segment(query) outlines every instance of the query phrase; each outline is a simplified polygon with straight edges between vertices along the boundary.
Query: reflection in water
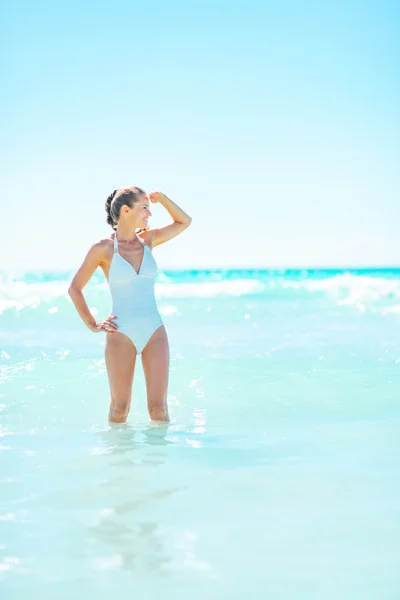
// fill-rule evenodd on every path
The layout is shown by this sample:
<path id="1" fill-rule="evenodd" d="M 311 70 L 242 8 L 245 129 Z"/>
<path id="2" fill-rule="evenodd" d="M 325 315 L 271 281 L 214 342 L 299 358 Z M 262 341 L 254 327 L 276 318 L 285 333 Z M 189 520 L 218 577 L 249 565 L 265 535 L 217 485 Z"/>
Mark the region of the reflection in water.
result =
<path id="1" fill-rule="evenodd" d="M 175 493 L 188 491 L 194 480 L 198 481 L 199 473 L 194 471 L 193 457 L 187 456 L 188 436 L 194 437 L 186 428 L 178 432 L 176 425 L 164 424 L 150 424 L 146 426 L 127 426 L 92 432 L 85 438 L 89 444 L 87 456 L 78 460 L 67 460 L 63 486 L 46 498 L 46 502 L 56 514 L 55 523 L 60 522 L 60 514 L 63 514 L 63 523 L 74 540 L 80 539 L 81 543 L 73 545 L 73 554 L 85 568 L 138 575 L 142 574 L 171 576 L 175 572 L 185 570 L 203 572 L 209 569 L 208 565 L 197 557 L 197 534 L 190 519 L 180 514 L 186 502 Z M 177 469 L 177 451 L 183 449 L 181 468 Z M 190 466 L 185 466 L 188 457 Z"/>
<path id="2" fill-rule="evenodd" d="M 136 446 L 142 445 L 147 443 L 153 445 L 167 445 L 173 442 L 166 439 L 171 423 L 162 423 L 158 424 L 152 423 L 145 427 L 133 427 L 132 425 L 125 423 L 126 424 L 111 425 L 109 429 L 100 431 L 101 436 L 105 443 L 112 451 L 121 452 L 132 450 Z"/>
<path id="3" fill-rule="evenodd" d="M 160 468 L 164 466 L 167 458 L 167 448 L 172 442 L 166 439 L 170 424 L 150 425 L 142 429 L 128 425 L 100 432 L 107 461 L 108 465 L 116 469 L 114 476 L 101 484 L 101 496 L 106 507 L 101 510 L 97 523 L 87 528 L 87 538 L 92 566 L 97 569 L 116 569 L 160 571 L 171 562 L 172 558 L 167 543 L 163 538 L 162 529 L 157 517 L 162 518 L 164 511 L 163 503 L 175 493 L 184 489 L 183 486 L 171 486 L 167 479 L 167 486 L 162 475 L 155 477 L 154 467 Z M 116 461 L 109 458 L 118 457 Z"/>
<path id="4" fill-rule="evenodd" d="M 151 522 L 134 523 L 133 515 L 141 503 L 125 502 L 104 511 L 97 525 L 88 528 L 89 539 L 96 543 L 95 558 L 91 561 L 94 568 L 121 568 L 129 570 L 141 569 L 152 570 L 160 570 L 170 562 L 171 558 L 168 554 L 168 549 L 164 545 L 161 531 L 157 523 Z M 99 541 L 104 547 L 104 554 L 98 546 Z M 172 489 L 169 494 L 174 493 Z"/>
<path id="5" fill-rule="evenodd" d="M 158 452 L 152 447 L 157 446 L 161 447 L 173 444 L 173 441 L 166 439 L 170 425 L 168 422 L 162 424 L 150 424 L 146 427 L 136 427 L 126 424 L 110 427 L 109 429 L 98 432 L 102 439 L 102 446 L 99 453 L 111 456 L 117 456 L 124 455 L 124 461 L 113 462 L 114 466 L 131 466 L 140 462 L 163 465 L 165 455 L 164 451 Z"/>

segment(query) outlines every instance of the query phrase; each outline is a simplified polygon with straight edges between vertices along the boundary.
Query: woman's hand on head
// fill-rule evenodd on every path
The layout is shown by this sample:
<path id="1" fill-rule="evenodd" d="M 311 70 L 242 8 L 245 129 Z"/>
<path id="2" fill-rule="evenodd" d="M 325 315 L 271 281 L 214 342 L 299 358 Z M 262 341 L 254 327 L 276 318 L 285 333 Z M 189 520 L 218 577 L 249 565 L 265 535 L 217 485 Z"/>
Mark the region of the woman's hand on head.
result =
<path id="1" fill-rule="evenodd" d="M 109 316 L 107 319 L 101 322 L 96 322 L 92 327 L 91 325 L 90 330 L 97 333 L 99 332 L 114 333 L 118 331 L 118 326 L 112 321 L 118 317 L 113 316 Z"/>
<path id="2" fill-rule="evenodd" d="M 149 198 L 152 203 L 157 203 L 161 202 L 164 198 L 166 198 L 165 194 L 159 191 L 153 191 L 155 192 L 150 192 L 148 195 Z"/>

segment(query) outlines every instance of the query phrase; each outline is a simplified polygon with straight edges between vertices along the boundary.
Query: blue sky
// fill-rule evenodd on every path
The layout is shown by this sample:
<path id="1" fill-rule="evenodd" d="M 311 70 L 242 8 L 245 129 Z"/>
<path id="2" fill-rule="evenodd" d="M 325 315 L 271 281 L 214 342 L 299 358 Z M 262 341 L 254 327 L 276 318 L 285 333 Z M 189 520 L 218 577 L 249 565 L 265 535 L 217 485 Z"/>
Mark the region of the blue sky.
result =
<path id="1" fill-rule="evenodd" d="M 10 268 L 76 268 L 92 243 L 111 232 L 105 222 L 104 201 L 111 190 L 128 184 L 165 192 L 193 217 L 192 227 L 179 238 L 155 250 L 161 267 L 400 265 L 399 221 L 400 211 L 400 149 L 399 4 L 394 1 L 337 1 L 283 0 L 279 2 L 127 2 L 24 2 L 16 0 L 2 5 L 2 68 L 6 85 L 0 99 L 2 122 L 0 153 L 3 186 L 0 202 L 2 218 L 0 253 Z M 161 206 L 155 206 L 153 226 L 159 226 L 170 221 Z"/>

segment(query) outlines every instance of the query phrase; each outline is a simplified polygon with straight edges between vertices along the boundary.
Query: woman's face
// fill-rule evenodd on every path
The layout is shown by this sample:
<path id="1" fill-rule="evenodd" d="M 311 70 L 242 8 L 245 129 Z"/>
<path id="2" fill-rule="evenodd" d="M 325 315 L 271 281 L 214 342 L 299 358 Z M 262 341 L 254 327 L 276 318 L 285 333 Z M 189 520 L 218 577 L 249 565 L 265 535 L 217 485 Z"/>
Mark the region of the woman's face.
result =
<path id="1" fill-rule="evenodd" d="M 147 195 L 141 195 L 137 202 L 135 202 L 132 208 L 125 207 L 126 216 L 131 220 L 133 228 L 136 229 L 148 229 L 149 225 L 148 220 L 152 215 L 149 207 L 150 203 L 148 199 Z"/>

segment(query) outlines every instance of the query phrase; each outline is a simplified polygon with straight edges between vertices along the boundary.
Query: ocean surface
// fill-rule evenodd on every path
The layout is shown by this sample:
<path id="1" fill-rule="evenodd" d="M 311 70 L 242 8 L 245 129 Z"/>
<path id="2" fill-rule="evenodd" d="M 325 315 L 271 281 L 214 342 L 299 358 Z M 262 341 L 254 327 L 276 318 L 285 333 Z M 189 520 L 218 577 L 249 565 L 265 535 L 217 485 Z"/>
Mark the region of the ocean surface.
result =
<path id="1" fill-rule="evenodd" d="M 131 414 L 126 428 L 115 429 L 108 426 L 109 391 L 103 355 L 105 336 L 85 329 L 66 292 L 72 272 L 0 273 L 0 593 L 3 600 L 100 600 L 137 598 L 241 600 L 399 600 L 400 587 L 400 269 L 362 270 L 252 270 L 161 272 L 155 291 L 170 341 L 171 363 L 169 394 L 170 426 L 156 426 L 149 423 L 141 363 L 137 361 Z M 111 301 L 105 278 L 97 272 L 84 291 L 89 305 L 99 320 L 108 317 Z"/>

